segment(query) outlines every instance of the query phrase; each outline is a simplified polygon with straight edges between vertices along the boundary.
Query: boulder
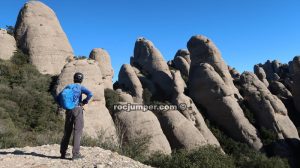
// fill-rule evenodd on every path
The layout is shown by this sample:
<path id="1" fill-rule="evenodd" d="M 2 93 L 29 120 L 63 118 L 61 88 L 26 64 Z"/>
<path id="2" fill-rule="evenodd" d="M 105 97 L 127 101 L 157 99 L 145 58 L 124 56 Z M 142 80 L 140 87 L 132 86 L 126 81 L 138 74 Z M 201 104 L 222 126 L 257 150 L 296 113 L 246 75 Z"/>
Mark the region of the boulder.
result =
<path id="1" fill-rule="evenodd" d="M 234 81 L 238 81 L 240 77 L 240 74 L 236 69 L 229 66 L 228 65 L 228 69 L 230 73 L 232 78 L 233 78 Z"/>
<path id="2" fill-rule="evenodd" d="M 191 63 L 190 54 L 188 50 L 186 49 L 179 49 L 176 53 L 174 57 L 174 59 L 179 56 L 184 58 L 187 62 L 189 65 Z"/>
<path id="3" fill-rule="evenodd" d="M 274 72 L 274 73 L 279 74 L 280 70 L 280 69 L 282 65 L 278 60 L 274 60 L 272 61 L 272 65 Z"/>
<path id="4" fill-rule="evenodd" d="M 141 83 L 139 79 L 131 65 L 127 64 L 123 64 L 119 72 L 118 81 L 119 85 L 121 88 L 121 89 L 126 91 L 132 95 L 135 100 L 136 103 L 142 103 L 143 101 L 143 88 Z"/>
<path id="5" fill-rule="evenodd" d="M 283 99 L 289 99 L 293 97 L 291 93 L 281 82 L 277 81 L 273 81 L 270 85 L 269 88 L 272 94 L 276 95 L 278 98 Z"/>
<path id="6" fill-rule="evenodd" d="M 290 119 L 287 113 L 287 109 L 279 98 L 271 93 L 265 85 L 265 84 L 260 81 L 256 76 L 256 75 L 250 72 L 245 72 L 241 75 L 241 79 L 240 81 L 243 87 L 242 88 L 244 94 L 244 98 L 257 119 L 259 126 L 268 129 L 272 130 L 277 133 L 279 139 L 289 138 L 291 139 L 296 138 L 294 139 L 299 139 L 298 133 L 296 128 Z"/>
<path id="7" fill-rule="evenodd" d="M 144 38 L 138 38 L 135 44 L 134 52 L 134 56 L 131 59 L 131 65 L 137 67 L 147 78 L 151 79 L 161 92 L 160 91 L 160 96 L 168 98 L 167 97 L 171 96 L 172 92 L 172 80 L 170 71 L 168 66 L 162 55 L 158 49 L 156 48 L 152 42 Z"/>
<path id="8" fill-rule="evenodd" d="M 4 60 L 8 60 L 13 56 L 15 51 L 16 51 L 16 42 L 13 36 L 9 34 L 8 34 L 7 30 L 3 29 L 0 29 L 0 59 Z"/>
<path id="9" fill-rule="evenodd" d="M 266 74 L 266 78 L 269 82 L 269 83 L 273 81 L 278 81 L 280 78 L 278 74 L 277 75 L 280 66 L 278 61 L 274 60 L 274 61 L 267 60 L 262 66 Z"/>
<path id="10" fill-rule="evenodd" d="M 138 111 L 140 110 L 132 111 L 128 111 L 130 112 L 120 110 L 115 113 L 115 121 L 121 131 L 121 134 L 124 135 L 124 141 L 127 142 L 132 143 L 137 141 L 142 142 L 147 142 L 147 149 L 142 153 L 149 155 L 159 152 L 165 154 L 171 154 L 171 148 L 169 143 L 161 128 L 159 121 L 152 111 Z M 127 102 L 120 102 L 120 104 L 127 104 Z M 135 103 L 131 103 L 131 105 L 138 105 Z"/>
<path id="11" fill-rule="evenodd" d="M 190 72 L 193 66 L 199 66 L 200 63 L 205 63 L 210 64 L 223 80 L 225 85 L 232 91 L 236 98 L 237 99 L 242 99 L 242 98 L 238 90 L 235 86 L 227 65 L 223 59 L 219 50 L 216 46 L 211 40 L 206 37 L 202 35 L 197 35 L 191 37 L 187 44 L 188 49 L 191 55 L 191 67 Z"/>
<path id="12" fill-rule="evenodd" d="M 171 71 L 174 80 L 175 86 L 173 95 L 171 100 L 174 105 L 177 105 L 178 109 L 188 121 L 192 123 L 193 126 L 197 128 L 201 135 L 204 139 L 204 143 L 207 145 L 211 145 L 220 146 L 219 142 L 209 129 L 206 124 L 201 114 L 194 103 L 192 99 L 184 94 L 185 87 L 186 87 L 185 83 L 181 77 L 179 71 Z M 170 114 L 165 117 L 172 115 Z M 177 120 L 173 121 L 174 122 Z"/>
<path id="13" fill-rule="evenodd" d="M 175 149 L 181 149 L 183 148 L 189 150 L 196 149 L 202 146 L 207 145 L 207 141 L 206 140 L 196 127 L 194 126 L 192 122 L 185 118 L 179 111 L 175 110 L 169 111 L 162 112 L 161 123 L 161 125 L 169 141 L 172 148 Z"/>
<path id="14" fill-rule="evenodd" d="M 224 80 L 214 68 L 210 64 L 206 63 L 199 63 L 198 65 L 194 64 L 192 58 L 192 65 L 189 78 L 189 89 L 191 98 L 197 103 L 205 108 L 208 118 L 215 123 L 232 137 L 236 140 L 248 143 L 249 145 L 258 150 L 262 147 L 262 143 L 257 134 L 257 130 L 255 128 L 248 120 L 244 115 L 243 111 L 236 100 L 234 96 L 234 92 L 231 87 L 226 84 Z"/>
<path id="15" fill-rule="evenodd" d="M 15 27 L 15 36 L 18 46 L 22 51 L 30 56 L 30 60 L 33 65 L 43 74 L 49 74 L 54 75 L 59 74 L 64 66 L 67 62 L 69 58 L 73 57 L 73 50 L 53 10 L 41 2 L 37 1 L 28 1 L 21 10 L 18 17 Z"/>
<path id="16" fill-rule="evenodd" d="M 294 56 L 293 63 L 293 77 L 292 92 L 294 99 L 294 103 L 298 112 L 300 113 L 300 56 L 296 56 L 295 58 Z"/>
<path id="17" fill-rule="evenodd" d="M 132 67 L 134 70 L 142 85 L 143 89 L 147 89 L 153 94 L 151 95 L 155 95 L 157 92 L 156 86 L 155 86 L 154 82 L 153 82 L 149 79 L 143 74 L 140 71 L 140 70 L 133 66 Z"/>
<path id="18" fill-rule="evenodd" d="M 101 71 L 97 63 L 93 60 L 75 60 L 65 65 L 58 79 L 56 89 L 57 96 L 67 84 L 73 83 L 73 76 L 76 72 L 80 72 L 84 74 L 84 79 L 82 85 L 89 89 L 93 93 L 93 97 L 89 104 L 85 105 L 84 119 L 85 125 L 84 130 L 84 134 L 96 138 L 98 133 L 102 134 L 101 136 L 107 139 L 111 139 L 116 140 L 117 135 L 115 126 L 111 116 L 108 110 L 105 105 L 104 88 L 104 84 L 102 78 Z"/>
<path id="19" fill-rule="evenodd" d="M 120 98 L 121 98 L 122 102 L 124 101 L 125 102 L 130 103 L 134 103 L 134 100 L 132 96 L 121 89 L 117 89 L 116 91 Z"/>
<path id="20" fill-rule="evenodd" d="M 186 59 L 180 56 L 178 56 L 174 58 L 173 62 L 173 66 L 177 69 L 179 70 L 182 75 L 183 76 L 187 78 L 188 78 L 190 66 L 188 62 L 187 63 Z"/>
<path id="21" fill-rule="evenodd" d="M 104 87 L 107 88 L 112 89 L 113 87 L 112 79 L 114 74 L 114 71 L 111 64 L 111 60 L 109 55 L 107 51 L 104 49 L 100 48 L 96 48 L 92 50 L 89 56 L 89 58 L 95 60 L 99 65 L 101 70 L 102 76 L 104 83 Z"/>
<path id="22" fill-rule="evenodd" d="M 267 79 L 266 78 L 266 74 L 263 68 L 258 65 L 255 65 L 254 68 L 254 72 L 259 79 L 260 80 L 264 83 L 267 88 L 269 85 L 269 83 Z"/>

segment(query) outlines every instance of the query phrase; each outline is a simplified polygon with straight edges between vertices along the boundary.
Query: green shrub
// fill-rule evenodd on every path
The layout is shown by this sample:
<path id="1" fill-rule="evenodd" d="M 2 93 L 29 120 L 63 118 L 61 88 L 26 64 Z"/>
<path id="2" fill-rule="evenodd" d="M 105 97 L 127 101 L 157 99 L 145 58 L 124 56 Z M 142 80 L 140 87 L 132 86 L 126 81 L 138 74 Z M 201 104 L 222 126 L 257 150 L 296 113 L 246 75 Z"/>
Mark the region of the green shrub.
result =
<path id="1" fill-rule="evenodd" d="M 89 58 L 87 56 L 83 56 L 79 55 L 74 57 L 76 61 L 77 60 L 84 60 Z"/>
<path id="2" fill-rule="evenodd" d="M 122 155 L 129 157 L 133 159 L 141 161 L 145 161 L 147 157 L 145 156 L 145 152 L 148 148 L 148 145 L 151 137 L 145 136 L 141 136 L 137 138 L 128 141 L 122 136 L 124 132 L 123 133 L 123 129 L 122 132 L 118 132 L 118 143 L 117 143 L 111 139 L 105 139 L 104 136 L 104 132 L 101 131 L 97 133 L 97 138 L 93 138 L 85 135 L 83 136 L 81 141 L 81 145 L 85 146 L 94 147 L 100 147 L 104 149 L 113 151 L 117 152 Z"/>
<path id="3" fill-rule="evenodd" d="M 278 139 L 277 133 L 275 131 L 267 129 L 263 127 L 262 127 L 258 130 L 260 130 L 260 136 L 262 141 L 264 145 L 268 145 L 272 143 L 277 141 Z"/>
<path id="4" fill-rule="evenodd" d="M 29 57 L 18 50 L 11 59 L 10 61 L 6 61 L 0 60 L 0 104 L 1 110 L 0 121 L 5 119 L 5 123 L 9 123 L 13 126 L 11 130 L 1 135 L 0 144 L 0 148 L 14 147 L 30 145 L 36 145 L 55 142 L 56 143 L 59 141 L 63 127 L 63 121 L 62 117 L 56 115 L 57 106 L 50 92 L 52 79 L 49 75 L 41 75 L 34 66 L 29 64 Z"/>
<path id="5" fill-rule="evenodd" d="M 7 33 L 13 36 L 14 36 L 14 32 L 15 28 L 12 26 L 6 26 Z"/>
<path id="6" fill-rule="evenodd" d="M 181 74 L 182 78 L 186 84 L 187 82 L 188 84 L 188 81 L 189 77 L 185 75 Z"/>
<path id="7" fill-rule="evenodd" d="M 118 93 L 117 92 L 117 91 L 110 89 L 105 89 L 105 93 L 104 91 L 105 94 L 106 106 L 112 116 L 113 116 L 114 111 L 115 113 L 114 106 L 114 105 L 118 104 L 118 102 L 122 101 L 122 100 Z"/>
<path id="8" fill-rule="evenodd" d="M 132 139 L 129 141 L 124 140 L 122 144 L 120 144 L 120 148 L 119 152 L 122 156 L 123 155 L 127 156 L 135 160 L 137 160 L 141 162 L 144 162 L 147 158 L 148 157 L 145 152 L 148 151 L 149 144 L 151 137 L 147 136 L 140 136 L 140 137 L 133 139 Z"/>
<path id="9" fill-rule="evenodd" d="M 89 136 L 85 135 L 82 137 L 81 141 L 81 145 L 83 146 L 96 147 L 100 147 L 107 150 L 116 151 L 116 152 L 119 151 L 119 146 L 111 140 L 108 140 L 104 138 L 104 132 L 101 132 L 101 131 L 97 133 L 97 138 L 93 138 Z"/>
<path id="10" fill-rule="evenodd" d="M 216 126 L 206 121 L 207 124 L 210 129 L 219 141 L 223 150 L 224 150 L 226 154 L 230 155 L 233 159 L 236 166 L 236 167 L 243 168 L 251 168 L 256 167 L 261 168 L 282 168 L 289 167 L 289 165 L 287 159 L 285 159 L 277 157 L 273 157 L 269 158 L 264 154 L 260 152 L 255 150 L 245 143 L 235 141 L 231 138 L 229 137 Z"/>
<path id="11" fill-rule="evenodd" d="M 254 114 L 250 109 L 248 106 L 248 105 L 246 101 L 240 101 L 239 104 L 243 111 L 245 116 L 249 121 L 252 125 L 257 126 L 257 125 Z"/>
<path id="12" fill-rule="evenodd" d="M 155 154 L 148 160 L 144 162 L 152 166 L 164 168 L 184 168 L 182 167 L 191 168 L 231 168 L 235 167 L 233 159 L 231 157 L 221 153 L 220 149 L 210 146 L 205 146 L 195 150 L 190 151 L 184 150 L 174 151 L 171 156 L 167 156 L 160 154 Z"/>
<path id="13" fill-rule="evenodd" d="M 143 88 L 143 93 L 142 97 L 143 95 L 143 100 L 144 104 L 149 105 L 151 104 L 152 94 L 149 90 L 150 89 L 145 88 L 144 90 Z"/>

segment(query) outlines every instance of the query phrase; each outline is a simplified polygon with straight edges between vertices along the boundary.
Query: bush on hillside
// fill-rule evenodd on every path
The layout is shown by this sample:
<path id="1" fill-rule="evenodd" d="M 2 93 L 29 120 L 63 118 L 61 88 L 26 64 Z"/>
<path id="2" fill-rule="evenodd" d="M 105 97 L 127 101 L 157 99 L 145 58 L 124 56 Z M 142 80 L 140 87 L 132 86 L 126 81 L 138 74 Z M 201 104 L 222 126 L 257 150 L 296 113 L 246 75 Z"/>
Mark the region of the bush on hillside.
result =
<path id="1" fill-rule="evenodd" d="M 6 26 L 7 33 L 13 36 L 14 36 L 14 34 L 15 28 L 12 26 Z"/>
<path id="2" fill-rule="evenodd" d="M 116 91 L 112 89 L 105 89 L 104 93 L 106 102 L 106 106 L 112 116 L 113 116 L 114 112 L 115 112 L 114 107 L 114 105 L 118 104 L 118 102 L 122 101 L 122 99 L 117 92 L 118 91 Z"/>
<path id="3" fill-rule="evenodd" d="M 216 126 L 206 121 L 207 124 L 210 129 L 219 141 L 223 150 L 225 151 L 225 153 L 232 157 L 236 166 L 236 167 L 243 168 L 263 167 L 264 168 L 288 168 L 289 166 L 288 161 L 285 159 L 277 157 L 271 157 L 269 158 L 264 154 L 260 152 L 255 150 L 245 143 L 238 142 L 229 137 L 222 131 Z"/>
<path id="4" fill-rule="evenodd" d="M 148 160 L 144 163 L 151 165 L 152 166 L 164 168 L 183 168 L 181 167 L 191 168 L 233 168 L 235 167 L 233 159 L 229 156 L 222 153 L 221 153 L 220 149 L 215 147 L 209 146 L 205 146 L 198 149 L 190 151 L 184 150 L 174 151 L 171 156 L 168 156 L 160 154 L 156 154 L 154 155 Z"/>
<path id="5" fill-rule="evenodd" d="M 51 76 L 40 74 L 34 66 L 29 64 L 29 56 L 24 54 L 21 51 L 17 51 L 11 59 L 10 61 L 0 60 L 0 105 L 1 109 L 0 120 L 4 120 L 10 125 L 14 125 L 10 129 L 6 129 L 5 133 L 0 135 L 0 148 L 15 147 L 20 146 L 41 144 L 46 143 L 57 142 L 62 131 L 63 127 L 63 119 L 55 114 L 57 106 L 50 92 Z M 47 136 L 47 138 L 42 136 L 42 135 Z"/>
<path id="6" fill-rule="evenodd" d="M 148 90 L 150 89 L 144 88 L 143 90 L 143 94 L 142 97 L 143 95 L 143 100 L 144 104 L 149 105 L 151 104 L 152 93 Z"/>

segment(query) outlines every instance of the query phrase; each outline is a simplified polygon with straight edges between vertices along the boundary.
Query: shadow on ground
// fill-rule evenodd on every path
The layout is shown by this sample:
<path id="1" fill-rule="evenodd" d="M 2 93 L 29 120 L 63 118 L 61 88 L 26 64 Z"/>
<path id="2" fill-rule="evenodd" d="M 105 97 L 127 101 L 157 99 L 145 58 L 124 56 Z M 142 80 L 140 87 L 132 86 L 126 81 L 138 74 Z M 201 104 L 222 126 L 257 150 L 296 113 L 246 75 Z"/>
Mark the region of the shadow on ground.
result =
<path id="1" fill-rule="evenodd" d="M 17 150 L 16 150 L 12 152 L 0 152 L 0 155 L 6 155 L 10 154 L 15 155 L 23 155 L 32 156 L 44 158 L 55 159 L 60 159 L 60 156 L 48 156 L 43 154 L 35 153 L 36 152 L 27 153 L 23 151 Z M 71 160 L 71 158 L 67 158 L 67 160 Z"/>

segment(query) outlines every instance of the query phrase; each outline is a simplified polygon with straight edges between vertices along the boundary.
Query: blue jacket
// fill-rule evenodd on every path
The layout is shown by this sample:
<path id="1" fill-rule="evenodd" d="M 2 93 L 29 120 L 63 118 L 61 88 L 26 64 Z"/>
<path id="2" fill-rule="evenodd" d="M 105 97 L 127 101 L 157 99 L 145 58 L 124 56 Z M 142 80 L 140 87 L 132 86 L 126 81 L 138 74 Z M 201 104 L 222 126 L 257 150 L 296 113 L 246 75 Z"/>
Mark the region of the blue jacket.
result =
<path id="1" fill-rule="evenodd" d="M 74 93 L 74 97 L 73 102 L 75 102 L 76 106 L 78 106 L 80 102 L 81 104 L 82 102 L 86 104 L 91 99 L 93 95 L 91 91 L 88 90 L 88 89 L 81 85 L 77 83 L 73 83 L 75 84 L 69 84 L 74 86 L 77 87 L 81 87 L 77 89 L 82 91 L 80 92 L 76 92 Z M 87 96 L 83 101 L 82 99 L 82 94 L 84 94 Z"/>

